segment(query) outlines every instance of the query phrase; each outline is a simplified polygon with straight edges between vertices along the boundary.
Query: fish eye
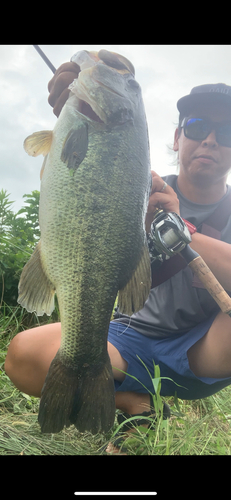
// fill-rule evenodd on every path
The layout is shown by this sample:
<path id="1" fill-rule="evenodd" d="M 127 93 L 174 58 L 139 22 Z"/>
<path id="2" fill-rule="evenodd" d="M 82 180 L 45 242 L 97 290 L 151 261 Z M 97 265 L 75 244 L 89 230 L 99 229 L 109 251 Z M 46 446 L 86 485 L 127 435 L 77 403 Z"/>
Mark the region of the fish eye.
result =
<path id="1" fill-rule="evenodd" d="M 140 87 L 139 83 L 134 79 L 130 79 L 129 78 L 128 83 L 131 87 L 132 88 L 135 90 L 135 89 L 139 89 Z"/>

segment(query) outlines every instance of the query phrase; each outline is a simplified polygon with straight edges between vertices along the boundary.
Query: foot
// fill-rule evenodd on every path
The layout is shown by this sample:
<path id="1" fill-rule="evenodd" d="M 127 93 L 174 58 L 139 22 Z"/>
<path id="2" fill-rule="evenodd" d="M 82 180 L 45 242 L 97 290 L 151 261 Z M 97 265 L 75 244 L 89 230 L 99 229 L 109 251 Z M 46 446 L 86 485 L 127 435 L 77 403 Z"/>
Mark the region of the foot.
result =
<path id="1" fill-rule="evenodd" d="M 150 411 L 150 395 L 145 393 L 125 392 L 117 391 L 115 395 L 116 408 L 130 415 L 134 415 L 143 413 L 145 411 Z"/>
<path id="2" fill-rule="evenodd" d="M 142 426 L 147 428 L 152 424 L 145 419 L 145 417 L 150 416 L 153 418 L 153 424 L 155 421 L 155 413 L 152 408 L 152 411 L 149 403 L 149 411 L 140 412 L 135 414 L 122 413 L 118 415 L 118 424 L 120 424 L 124 421 L 125 422 L 123 426 L 119 432 L 118 431 L 118 436 L 113 445 L 110 441 L 105 451 L 108 453 L 118 455 L 127 455 L 126 451 L 124 446 L 123 448 L 123 441 L 128 437 L 131 432 L 136 432 L 135 426 L 143 425 Z M 163 419 L 170 418 L 170 408 L 164 401 L 163 406 Z M 137 418 L 130 422 L 126 423 L 126 420 L 132 416 L 137 416 Z M 148 394 L 149 400 L 150 404 L 150 398 Z"/>

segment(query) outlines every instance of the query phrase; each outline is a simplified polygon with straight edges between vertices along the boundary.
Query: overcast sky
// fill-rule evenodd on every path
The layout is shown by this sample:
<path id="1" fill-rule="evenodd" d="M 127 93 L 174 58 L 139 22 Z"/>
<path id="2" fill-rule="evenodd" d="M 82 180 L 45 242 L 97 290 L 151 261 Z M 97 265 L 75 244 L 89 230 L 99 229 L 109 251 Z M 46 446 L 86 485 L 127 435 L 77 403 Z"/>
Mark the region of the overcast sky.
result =
<path id="1" fill-rule="evenodd" d="M 172 145 L 174 132 L 178 117 L 176 103 L 179 98 L 189 93 L 192 87 L 203 84 L 220 82 L 231 85 L 231 75 L 229 62 L 231 58 L 231 45 L 88 45 L 41 45 L 41 48 L 57 69 L 62 63 L 69 61 L 72 55 L 79 50 L 99 50 L 103 48 L 117 52 L 128 58 L 135 66 L 137 82 L 141 85 L 146 112 L 149 131 L 151 162 L 152 169 L 160 175 L 176 172 L 176 166 L 172 165 L 174 157 L 168 151 L 167 145 Z M 47 101 L 48 94 L 47 85 L 52 76 L 52 72 L 45 64 L 32 45 L 0 45 L 0 187 L 11 193 L 11 199 L 15 201 L 13 208 L 17 212 L 23 205 L 23 194 L 40 189 L 40 182 L 39 178 L 42 161 L 42 157 L 33 158 L 28 156 L 23 148 L 23 140 L 33 132 L 45 129 L 52 129 L 57 119 Z M 231 175 L 228 182 L 231 184 Z"/>

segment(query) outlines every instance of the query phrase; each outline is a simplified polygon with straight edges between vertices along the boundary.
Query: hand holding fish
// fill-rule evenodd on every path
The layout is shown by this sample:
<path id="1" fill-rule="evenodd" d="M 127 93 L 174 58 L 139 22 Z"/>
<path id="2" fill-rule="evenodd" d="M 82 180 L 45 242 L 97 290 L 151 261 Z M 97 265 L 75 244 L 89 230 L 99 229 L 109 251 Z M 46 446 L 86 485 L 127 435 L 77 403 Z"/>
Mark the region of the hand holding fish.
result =
<path id="1" fill-rule="evenodd" d="M 147 210 L 146 219 L 146 231 L 149 232 L 150 228 L 153 218 L 153 214 L 156 208 L 161 208 L 167 212 L 174 212 L 180 215 L 179 206 L 179 201 L 177 196 L 175 192 L 171 186 L 167 185 L 159 175 L 155 172 L 151 170 L 152 178 L 152 187 Z"/>
<path id="2" fill-rule="evenodd" d="M 70 91 L 68 87 L 73 81 L 73 80 L 77 78 L 80 71 L 80 67 L 76 63 L 72 62 L 68 62 L 61 65 L 56 71 L 53 77 L 48 84 L 48 90 L 50 93 L 48 99 L 49 104 L 53 107 L 53 113 L 58 117 L 60 113 L 62 108 L 67 100 L 69 96 Z"/>

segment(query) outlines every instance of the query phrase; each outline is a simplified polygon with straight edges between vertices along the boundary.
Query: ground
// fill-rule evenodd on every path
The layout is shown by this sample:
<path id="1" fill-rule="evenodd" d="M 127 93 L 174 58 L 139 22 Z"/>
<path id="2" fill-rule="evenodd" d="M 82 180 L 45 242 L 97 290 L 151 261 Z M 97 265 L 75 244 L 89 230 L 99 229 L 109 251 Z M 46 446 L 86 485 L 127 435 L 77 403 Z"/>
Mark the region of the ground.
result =
<path id="1" fill-rule="evenodd" d="M 93 436 L 89 433 L 80 433 L 72 426 L 57 434 L 42 434 L 37 420 L 39 404 L 39 399 L 27 395 L 17 390 L 4 371 L 4 361 L 9 343 L 12 337 L 26 325 L 22 315 L 19 318 L 14 309 L 6 314 L 3 310 L 0 314 L 0 455 L 100 455 L 105 454 L 104 449 L 109 440 L 113 442 L 118 425 L 116 418 L 113 429 L 105 435 L 99 435 Z M 184 401 L 175 398 L 165 398 L 166 403 L 171 407 L 172 415 L 170 419 L 165 421 L 160 418 L 155 428 L 148 430 L 144 427 L 140 426 L 136 432 L 126 438 L 127 455 L 231 455 L 231 387 L 227 387 L 218 393 L 202 400 Z"/>

